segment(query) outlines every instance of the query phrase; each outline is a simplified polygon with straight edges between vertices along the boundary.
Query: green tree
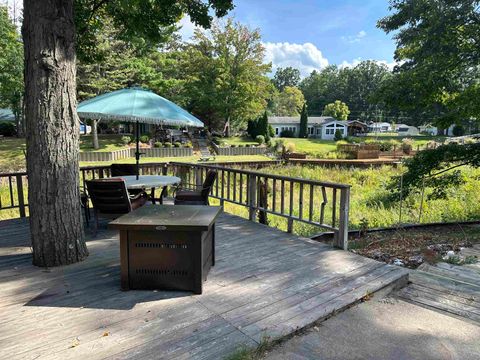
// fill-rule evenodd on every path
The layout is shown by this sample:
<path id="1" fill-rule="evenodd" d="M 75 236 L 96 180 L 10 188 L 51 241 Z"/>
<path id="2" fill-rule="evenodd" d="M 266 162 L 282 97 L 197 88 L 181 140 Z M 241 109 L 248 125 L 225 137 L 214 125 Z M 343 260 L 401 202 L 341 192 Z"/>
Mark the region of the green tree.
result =
<path id="1" fill-rule="evenodd" d="M 287 87 L 297 87 L 300 82 L 300 70 L 290 67 L 285 68 L 278 68 L 275 73 L 274 77 L 272 81 L 277 89 L 282 92 Z"/>
<path id="2" fill-rule="evenodd" d="M 27 150 L 28 196 L 31 238 L 33 250 L 33 264 L 40 266 L 58 266 L 80 261 L 88 255 L 84 237 L 80 205 L 78 152 L 79 148 L 79 123 L 76 111 L 76 54 L 85 59 L 93 57 L 96 53 L 95 35 L 102 30 L 105 18 L 111 18 L 116 28 L 123 29 L 118 35 L 127 40 L 143 39 L 150 43 L 160 43 L 164 38 L 164 28 L 175 24 L 185 12 L 198 25 L 208 27 L 212 19 L 211 10 L 218 16 L 224 16 L 233 6 L 231 0 L 211 0 L 207 1 L 191 0 L 176 1 L 172 0 L 132 1 L 118 0 L 102 1 L 80 0 L 24 0 L 24 18 L 22 31 L 24 42 L 25 70 L 25 113 Z"/>
<path id="3" fill-rule="evenodd" d="M 308 136 L 308 115 L 307 110 L 306 103 L 304 103 L 303 106 L 301 113 L 300 120 L 300 126 L 299 137 L 302 138 L 307 138 Z"/>
<path id="4" fill-rule="evenodd" d="M 297 116 L 300 114 L 302 107 L 305 102 L 305 99 L 301 90 L 295 87 L 286 86 L 282 92 L 276 93 L 274 95 L 270 106 L 273 113 L 277 116 Z"/>
<path id="5" fill-rule="evenodd" d="M 8 9 L 4 6 L 0 6 L 0 49 L 2 49 L 0 52 L 0 107 L 9 107 L 15 115 L 17 132 L 19 136 L 22 132 L 22 123 L 21 125 L 23 93 L 24 91 L 23 82 L 23 46 L 20 40 L 20 36 L 13 22 L 8 15 Z"/>
<path id="6" fill-rule="evenodd" d="M 430 112 L 437 114 L 437 124 L 447 126 L 464 118 L 478 117 L 480 106 L 478 99 L 480 95 L 480 74 L 479 70 L 480 50 L 478 43 L 480 36 L 479 17 L 480 19 L 479 0 L 434 1 L 426 0 L 390 0 L 391 14 L 378 22 L 378 26 L 388 33 L 393 33 L 397 44 L 395 59 L 402 64 L 398 66 L 399 80 L 404 86 L 399 91 L 416 94 L 409 97 L 406 107 L 426 108 Z"/>
<path id="7" fill-rule="evenodd" d="M 264 50 L 258 30 L 250 30 L 246 27 L 229 19 L 224 26 L 216 23 L 209 32 L 197 30 L 193 38 L 193 42 L 187 48 L 186 64 L 187 80 L 186 87 L 192 102 L 189 107 L 194 113 L 201 114 L 211 128 L 222 128 L 227 124 L 234 129 L 245 127 L 247 120 L 256 117 L 265 109 L 270 87 L 270 82 L 266 75 L 270 69 L 270 64 L 263 64 Z"/>
<path id="8" fill-rule="evenodd" d="M 314 71 L 300 83 L 300 87 L 305 97 L 309 109 L 311 113 L 317 114 L 321 113 L 325 106 L 337 100 L 348 103 L 352 115 L 356 118 L 363 121 L 377 120 L 380 116 L 386 118 L 397 116 L 396 108 L 386 108 L 384 99 L 380 96 L 382 87 L 389 82 L 392 75 L 386 66 L 373 61 L 363 61 L 354 67 L 346 67 L 340 68 L 333 65 L 321 70 L 320 72 Z"/>
<path id="9" fill-rule="evenodd" d="M 327 104 L 324 109 L 323 114 L 323 116 L 329 116 L 333 117 L 338 120 L 347 120 L 350 113 L 349 107 L 346 104 L 339 100 L 337 100 L 333 103 Z"/>

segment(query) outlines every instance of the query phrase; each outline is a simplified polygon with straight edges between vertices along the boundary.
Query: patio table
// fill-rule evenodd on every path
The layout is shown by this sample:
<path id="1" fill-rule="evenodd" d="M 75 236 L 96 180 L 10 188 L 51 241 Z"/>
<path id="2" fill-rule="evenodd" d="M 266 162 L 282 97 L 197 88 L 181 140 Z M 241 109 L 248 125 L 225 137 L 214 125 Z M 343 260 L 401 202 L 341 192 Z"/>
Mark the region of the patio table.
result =
<path id="1" fill-rule="evenodd" d="M 179 184 L 182 180 L 178 177 L 173 176 L 151 175 L 140 175 L 137 180 L 136 175 L 129 175 L 127 176 L 121 176 L 122 179 L 124 179 L 127 189 L 137 189 L 152 188 L 152 189 L 161 187 L 162 191 L 159 200 L 160 204 L 162 204 L 163 198 L 166 195 L 167 187 L 170 186 Z M 152 203 L 155 203 L 156 198 L 152 198 Z"/>
<path id="2" fill-rule="evenodd" d="M 222 207 L 191 205 L 174 206 L 162 205 L 143 206 L 109 223 L 109 227 L 120 231 L 121 288 L 125 290 L 134 289 L 166 289 L 189 290 L 201 295 L 204 282 L 211 267 L 215 265 L 215 220 L 222 211 Z"/>

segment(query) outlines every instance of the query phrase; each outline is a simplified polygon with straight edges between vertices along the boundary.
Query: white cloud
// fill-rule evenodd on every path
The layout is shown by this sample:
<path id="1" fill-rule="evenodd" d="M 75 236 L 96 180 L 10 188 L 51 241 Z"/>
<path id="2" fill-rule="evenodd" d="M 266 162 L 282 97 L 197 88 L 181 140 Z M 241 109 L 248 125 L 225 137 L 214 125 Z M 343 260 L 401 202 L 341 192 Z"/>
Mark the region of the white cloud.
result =
<path id="1" fill-rule="evenodd" d="M 342 40 L 348 43 L 356 43 L 360 42 L 363 38 L 365 38 L 367 34 L 366 31 L 362 30 L 355 35 L 346 36 L 342 36 L 341 38 Z"/>
<path id="2" fill-rule="evenodd" d="M 272 62 L 272 70 L 273 74 L 279 66 L 283 68 L 290 66 L 299 69 L 302 77 L 308 76 L 313 70 L 320 70 L 328 65 L 328 61 L 317 47 L 311 43 L 298 44 L 285 42 L 283 43 L 272 43 L 268 42 L 264 43 L 265 51 L 265 62 Z"/>
<path id="3" fill-rule="evenodd" d="M 361 58 L 356 58 L 350 62 L 344 61 L 342 63 L 338 65 L 341 68 L 352 68 L 356 66 L 357 66 L 360 62 L 365 61 L 367 61 Z M 371 61 L 373 61 L 377 63 L 377 64 L 384 65 L 391 71 L 393 70 L 396 65 L 400 65 L 401 64 L 395 61 L 389 62 L 385 60 L 375 60 L 371 59 Z"/>

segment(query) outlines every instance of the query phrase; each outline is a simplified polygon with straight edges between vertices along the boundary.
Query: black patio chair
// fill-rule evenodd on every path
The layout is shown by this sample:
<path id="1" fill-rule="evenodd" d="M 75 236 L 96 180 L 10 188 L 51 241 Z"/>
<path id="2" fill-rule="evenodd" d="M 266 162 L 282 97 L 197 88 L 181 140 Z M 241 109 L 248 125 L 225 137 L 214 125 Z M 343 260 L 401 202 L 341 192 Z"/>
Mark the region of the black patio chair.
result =
<path id="1" fill-rule="evenodd" d="M 126 185 L 123 179 L 119 178 L 109 178 L 107 179 L 100 179 L 90 180 L 86 182 L 89 196 L 92 202 L 95 223 L 94 234 L 96 235 L 98 228 L 98 218 L 103 217 L 113 219 L 130 212 L 144 205 L 148 199 L 146 193 L 143 192 L 136 195 L 129 195 Z"/>
<path id="2" fill-rule="evenodd" d="M 175 205 L 209 205 L 209 200 L 208 202 L 209 195 L 217 176 L 217 170 L 209 170 L 206 175 L 203 185 L 198 186 L 194 184 L 184 184 L 180 185 L 177 189 L 175 193 L 174 202 Z M 188 186 L 189 189 L 182 190 L 182 186 Z"/>

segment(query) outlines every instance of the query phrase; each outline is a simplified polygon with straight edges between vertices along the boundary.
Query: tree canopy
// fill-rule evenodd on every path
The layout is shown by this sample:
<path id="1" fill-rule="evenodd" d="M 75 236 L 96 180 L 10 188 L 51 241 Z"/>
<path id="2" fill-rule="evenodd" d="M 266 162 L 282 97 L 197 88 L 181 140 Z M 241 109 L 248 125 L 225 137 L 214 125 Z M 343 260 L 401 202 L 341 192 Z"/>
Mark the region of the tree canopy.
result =
<path id="1" fill-rule="evenodd" d="M 191 43 L 186 46 L 186 55 L 183 64 L 187 75 L 186 82 L 187 93 L 191 100 L 189 110 L 201 116 L 211 127 L 219 127 L 227 123 L 234 129 L 244 127 L 249 119 L 255 118 L 261 114 L 266 107 L 271 85 L 266 75 L 270 70 L 270 64 L 263 64 L 264 50 L 258 30 L 251 30 L 245 26 L 228 19 L 224 25 L 218 23 L 214 24 L 209 32 L 197 30 Z"/>
<path id="2" fill-rule="evenodd" d="M 305 97 L 309 109 L 312 114 L 320 114 L 326 105 L 338 100 L 348 104 L 353 117 L 363 121 L 376 121 L 399 115 L 390 108 L 385 107 L 383 98 L 378 96 L 383 86 L 389 82 L 392 75 L 386 66 L 373 61 L 364 61 L 353 67 L 346 67 L 340 68 L 334 65 L 329 66 L 319 71 L 314 71 L 300 83 L 300 87 Z"/>
<path id="3" fill-rule="evenodd" d="M 275 73 L 273 80 L 272 80 L 275 86 L 279 91 L 283 91 L 287 87 L 297 87 L 300 82 L 300 71 L 292 67 L 287 67 L 285 68 L 278 68 Z"/>
<path id="4" fill-rule="evenodd" d="M 347 105 L 341 101 L 337 100 L 334 102 L 326 105 L 324 109 L 323 114 L 325 116 L 329 116 L 333 117 L 338 120 L 347 120 L 350 113 L 350 111 Z"/>
<path id="5" fill-rule="evenodd" d="M 399 93 L 407 94 L 405 101 L 399 101 L 400 106 L 407 109 L 422 108 L 435 115 L 438 124 L 447 126 L 464 118 L 478 117 L 480 106 L 478 99 L 480 95 L 480 8 L 480 0 L 440 0 L 436 1 L 426 0 L 390 0 L 390 7 L 392 14 L 380 20 L 377 25 L 387 33 L 393 33 L 397 44 L 395 58 L 399 64 L 396 70 L 398 75 L 390 90 L 395 90 Z M 396 91 L 392 91 L 394 98 Z"/>
<path id="6" fill-rule="evenodd" d="M 298 116 L 305 102 L 304 96 L 301 90 L 296 87 L 286 86 L 281 92 L 273 91 L 272 98 L 269 105 L 270 110 L 274 115 L 279 116 Z"/>
<path id="7" fill-rule="evenodd" d="M 21 112 L 23 92 L 23 45 L 20 40 L 20 36 L 12 20 L 9 18 L 6 6 L 0 6 L 0 49 L 3 49 L 0 53 L 0 107 L 9 107 L 15 114 L 18 119 Z"/>

